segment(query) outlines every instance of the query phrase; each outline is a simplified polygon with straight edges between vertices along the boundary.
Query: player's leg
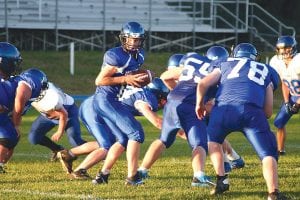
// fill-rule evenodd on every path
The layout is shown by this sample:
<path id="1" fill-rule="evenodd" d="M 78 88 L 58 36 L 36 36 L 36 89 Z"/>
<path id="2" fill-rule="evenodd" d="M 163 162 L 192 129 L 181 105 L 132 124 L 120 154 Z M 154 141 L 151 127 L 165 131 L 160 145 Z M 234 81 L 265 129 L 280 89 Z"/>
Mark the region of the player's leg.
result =
<path id="1" fill-rule="evenodd" d="M 285 104 L 282 104 L 279 111 L 276 116 L 274 120 L 274 124 L 277 129 L 277 145 L 278 151 L 280 155 L 284 155 L 285 153 L 285 143 L 287 132 L 286 134 L 286 129 L 285 127 L 292 115 L 286 112 L 286 108 Z"/>
<path id="2" fill-rule="evenodd" d="M 223 158 L 228 160 L 229 162 L 229 167 L 233 169 L 237 169 L 242 168 L 244 167 L 245 163 L 243 159 L 233 148 L 229 142 L 225 139 L 222 145 L 225 156 L 225 158 Z M 225 163 L 226 163 L 226 160 L 225 160 L 224 164 L 225 166 L 225 170 L 226 172 L 226 167 Z"/>
<path id="3" fill-rule="evenodd" d="M 285 126 L 281 128 L 278 128 L 277 130 L 277 134 L 276 132 L 277 140 L 277 146 L 279 155 L 285 155 L 285 148 L 286 134 L 286 130 Z"/>
<path id="4" fill-rule="evenodd" d="M 279 189 L 278 182 L 278 172 L 277 166 L 278 156 L 276 138 L 270 129 L 269 123 L 268 122 L 263 111 L 259 109 L 252 107 L 248 109 L 248 114 L 245 118 L 248 124 L 244 128 L 244 133 L 247 138 L 251 144 L 254 148 L 262 162 L 262 166 L 263 176 L 266 182 L 268 190 L 268 194 L 278 193 Z M 258 120 L 261 123 L 257 123 Z"/>
<path id="5" fill-rule="evenodd" d="M 85 143 L 86 141 L 82 139 L 81 134 L 80 124 L 79 119 L 79 110 L 75 103 L 72 106 L 68 107 L 67 112 L 68 110 L 68 119 L 67 124 L 65 130 L 67 134 L 69 142 L 72 146 L 73 147 L 78 146 Z"/>
<path id="6" fill-rule="evenodd" d="M 152 166 L 160 156 L 161 154 L 164 150 L 172 145 L 176 138 L 177 131 L 178 131 L 180 127 L 178 127 L 179 121 L 178 116 L 173 113 L 176 113 L 176 105 L 170 103 L 170 102 L 165 105 L 163 115 L 164 115 L 162 128 L 160 138 L 152 142 L 148 149 L 138 170 L 142 178 L 148 178 L 148 172 Z"/>
<path id="7" fill-rule="evenodd" d="M 212 163 L 217 176 L 216 175 L 217 180 L 216 185 L 211 192 L 212 195 L 220 194 L 228 190 L 229 190 L 229 182 L 228 175 L 225 174 L 224 163 L 224 154 L 222 144 L 225 138 L 230 130 L 227 130 L 226 127 L 230 123 L 236 124 L 238 117 L 237 113 L 230 112 L 230 107 L 226 106 L 215 106 L 211 111 L 209 123 L 207 128 L 208 144 L 208 150 L 210 157 Z M 226 116 L 232 116 L 229 120 Z"/>
<path id="8" fill-rule="evenodd" d="M 0 119 L 4 122 L 0 127 L 0 174 L 7 172 L 5 171 L 5 167 L 4 165 L 8 162 L 11 157 L 13 153 L 13 151 L 19 140 L 19 136 L 11 121 L 8 118 L 6 123 L 4 120 L 5 119 Z"/>
<path id="9" fill-rule="evenodd" d="M 57 152 L 58 152 L 64 149 L 64 147 L 55 143 L 49 138 L 46 135 L 50 130 L 56 126 L 52 121 L 41 115 L 39 115 L 34 121 L 32 124 L 30 132 L 28 136 L 28 139 L 30 143 L 35 145 L 38 144 L 46 147 L 52 150 L 52 155 L 50 159 L 50 161 L 56 161 L 57 159 Z"/>

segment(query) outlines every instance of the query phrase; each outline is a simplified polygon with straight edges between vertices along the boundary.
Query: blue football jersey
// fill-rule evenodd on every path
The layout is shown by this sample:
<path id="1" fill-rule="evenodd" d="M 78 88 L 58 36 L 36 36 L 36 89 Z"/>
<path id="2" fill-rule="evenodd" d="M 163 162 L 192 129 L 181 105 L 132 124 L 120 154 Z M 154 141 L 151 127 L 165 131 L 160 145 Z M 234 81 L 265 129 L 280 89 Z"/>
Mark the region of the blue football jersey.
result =
<path id="1" fill-rule="evenodd" d="M 169 99 L 175 100 L 187 103 L 195 104 L 196 100 L 196 93 L 197 83 L 211 71 L 210 61 L 207 57 L 199 55 L 200 54 L 192 54 L 186 58 L 182 72 L 179 78 L 179 80 L 175 88 L 169 93 L 168 98 Z"/>
<path id="2" fill-rule="evenodd" d="M 28 102 L 26 102 L 25 107 L 23 112 L 25 113 L 30 107 L 31 106 L 31 102 L 35 100 L 40 94 L 42 86 L 42 83 L 35 77 L 28 74 L 24 75 L 25 74 L 11 77 L 8 81 L 11 82 L 14 92 L 18 86 L 19 83 L 21 82 L 25 82 L 31 89 L 31 96 Z M 15 97 L 15 93 L 13 98 L 14 99 Z"/>
<path id="3" fill-rule="evenodd" d="M 221 71 L 222 76 L 221 77 L 219 88 L 216 95 L 216 101 L 220 103 L 230 104 L 231 103 L 240 104 L 244 104 L 248 103 L 262 108 L 264 105 L 265 95 L 267 86 L 271 83 L 271 74 L 269 70 L 269 66 L 266 64 L 257 62 L 249 59 L 243 58 L 227 58 L 227 61 L 223 62 L 220 62 L 217 66 Z"/>
<path id="4" fill-rule="evenodd" d="M 11 82 L 7 81 L 1 81 L 0 84 L 0 120 L 0 124 L 2 123 L 6 123 L 9 112 L 11 112 L 13 108 L 15 95 L 15 88 Z"/>
<path id="5" fill-rule="evenodd" d="M 102 67 L 104 67 L 107 65 L 114 66 L 118 68 L 118 72 L 113 75 L 115 77 L 124 75 L 129 72 L 139 69 L 144 62 L 144 51 L 142 50 L 138 52 L 139 53 L 135 56 L 124 51 L 122 47 L 116 47 L 107 51 L 104 55 Z M 123 92 L 121 89 L 122 85 L 111 85 L 109 86 L 98 86 L 96 90 L 96 93 L 101 91 L 103 94 L 103 92 L 113 97 Z"/>
<path id="6" fill-rule="evenodd" d="M 152 111 L 156 112 L 158 109 L 158 102 L 156 96 L 146 88 L 136 88 L 131 86 L 127 86 L 123 93 L 122 97 L 119 99 L 122 103 L 124 105 L 136 116 L 141 116 L 142 114 L 134 106 L 136 102 L 141 101 L 148 103 L 149 105 L 152 109 Z"/>

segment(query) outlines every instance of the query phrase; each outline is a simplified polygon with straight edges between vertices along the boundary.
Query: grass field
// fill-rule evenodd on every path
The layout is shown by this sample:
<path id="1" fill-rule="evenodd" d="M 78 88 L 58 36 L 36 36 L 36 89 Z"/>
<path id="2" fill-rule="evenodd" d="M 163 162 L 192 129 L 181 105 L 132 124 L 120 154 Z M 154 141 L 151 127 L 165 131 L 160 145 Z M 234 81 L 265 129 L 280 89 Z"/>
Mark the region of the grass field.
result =
<path id="1" fill-rule="evenodd" d="M 49 150 L 37 145 L 29 145 L 27 138 L 31 124 L 37 115 L 32 109 L 23 119 L 21 139 L 11 160 L 7 165 L 7 174 L 0 174 L 0 199 L 231 199 L 255 200 L 266 198 L 266 187 L 262 174 L 260 161 L 246 139 L 239 133 L 230 134 L 229 140 L 238 153 L 243 156 L 246 166 L 242 169 L 232 171 L 230 175 L 230 191 L 219 197 L 213 197 L 209 195 L 210 188 L 197 188 L 191 187 L 192 172 L 191 165 L 191 152 L 185 140 L 177 139 L 172 147 L 166 151 L 149 172 L 151 177 L 142 187 L 129 187 L 124 185 L 124 180 L 128 171 L 124 154 L 114 167 L 107 185 L 92 185 L 90 180 L 86 181 L 71 180 L 62 169 L 60 163 L 48 161 L 50 154 Z M 56 83 L 70 94 L 91 94 L 94 90 L 93 82 L 99 70 L 99 65 L 101 57 L 97 52 L 88 53 L 84 52 L 77 56 L 82 59 L 75 61 L 77 65 L 75 76 L 68 76 L 68 56 L 67 52 L 39 53 L 25 52 L 23 55 L 25 68 L 36 66 L 42 68 L 48 75 L 50 80 Z M 280 189 L 292 199 L 300 199 L 300 154 L 299 115 L 294 115 L 287 126 L 288 134 L 286 145 L 287 156 L 280 157 L 279 164 Z M 158 137 L 159 131 L 143 118 L 139 117 L 146 133 L 145 142 L 142 146 L 140 161 L 151 142 Z M 149 64 L 158 74 L 165 69 L 166 58 L 169 54 L 156 54 L 151 57 Z M 207 158 L 206 173 L 211 176 L 215 175 L 209 158 Z M 96 167 L 89 170 L 89 174 L 94 177 L 103 163 L 99 163 Z M 83 137 L 87 140 L 94 140 L 83 126 L 82 129 Z M 71 148 L 64 136 L 61 142 L 66 148 Z M 280 95 L 276 94 L 276 109 L 280 100 Z M 76 167 L 83 158 L 81 157 L 73 163 Z M 270 121 L 271 128 L 275 131 L 273 124 L 274 114 Z"/>

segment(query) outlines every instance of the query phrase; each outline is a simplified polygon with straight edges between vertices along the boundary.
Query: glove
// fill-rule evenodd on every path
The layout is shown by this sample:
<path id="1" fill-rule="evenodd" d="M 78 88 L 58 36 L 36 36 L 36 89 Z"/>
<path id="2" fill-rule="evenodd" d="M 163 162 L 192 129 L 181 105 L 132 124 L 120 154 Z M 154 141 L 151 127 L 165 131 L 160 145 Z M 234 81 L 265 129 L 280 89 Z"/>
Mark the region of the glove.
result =
<path id="1" fill-rule="evenodd" d="M 287 114 L 292 115 L 293 114 L 292 111 L 292 106 L 290 102 L 286 103 L 284 103 L 285 107 L 285 110 Z"/>
<path id="2" fill-rule="evenodd" d="M 290 102 L 289 102 L 284 104 L 285 106 L 285 110 L 288 114 L 292 115 L 298 113 L 300 108 L 300 105 L 296 103 L 295 102 L 292 106 Z"/>
<path id="3" fill-rule="evenodd" d="M 294 114 L 298 113 L 300 108 L 300 104 L 294 103 L 291 108 L 291 112 Z"/>

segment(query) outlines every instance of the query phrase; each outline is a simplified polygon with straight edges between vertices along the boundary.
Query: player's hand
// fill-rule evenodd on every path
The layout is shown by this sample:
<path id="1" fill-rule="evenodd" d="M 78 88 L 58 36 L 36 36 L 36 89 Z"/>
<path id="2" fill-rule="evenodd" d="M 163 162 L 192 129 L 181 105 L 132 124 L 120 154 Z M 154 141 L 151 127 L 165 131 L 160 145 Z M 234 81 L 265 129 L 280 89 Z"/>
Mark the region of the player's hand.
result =
<path id="1" fill-rule="evenodd" d="M 289 102 L 284 104 L 285 105 L 285 109 L 286 113 L 289 113 L 287 114 L 291 115 L 295 114 L 299 112 L 300 106 L 299 104 L 295 103 L 293 105 Z"/>
<path id="2" fill-rule="evenodd" d="M 140 87 L 139 88 L 143 86 L 143 84 L 145 81 L 145 75 L 141 74 L 128 74 L 126 75 L 125 76 L 125 82 L 128 86 L 129 85 L 136 87 Z"/>
<path id="3" fill-rule="evenodd" d="M 63 133 L 56 131 L 58 132 L 56 132 L 51 136 L 51 140 L 55 142 L 59 141 L 63 134 Z"/>
<path id="4" fill-rule="evenodd" d="M 202 104 L 200 105 L 196 105 L 195 110 L 197 117 L 197 118 L 201 120 L 204 119 L 204 118 L 206 114 L 206 110 L 204 105 Z"/>
<path id="5" fill-rule="evenodd" d="M 291 110 L 293 114 L 297 114 L 298 113 L 300 108 L 300 104 L 296 103 L 294 103 L 291 108 Z"/>

